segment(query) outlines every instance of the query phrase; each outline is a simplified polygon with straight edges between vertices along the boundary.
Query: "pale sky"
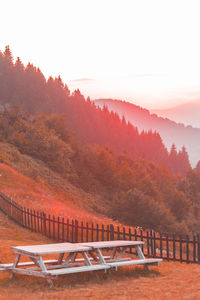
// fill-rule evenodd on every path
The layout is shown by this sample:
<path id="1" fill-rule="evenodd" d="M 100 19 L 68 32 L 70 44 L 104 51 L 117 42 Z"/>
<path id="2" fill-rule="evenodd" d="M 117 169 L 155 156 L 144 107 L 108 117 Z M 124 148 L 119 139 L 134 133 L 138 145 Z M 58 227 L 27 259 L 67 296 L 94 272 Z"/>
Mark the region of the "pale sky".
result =
<path id="1" fill-rule="evenodd" d="M 41 69 L 47 78 L 51 75 L 56 76 L 60 74 L 64 82 L 72 89 L 79 88 L 84 95 L 92 98 L 109 97 L 129 100 L 136 104 L 149 108 L 156 108 L 174 106 L 180 103 L 200 98 L 200 40 L 199 36 L 200 22 L 200 1 L 190 0 L 186 1 L 182 0 L 100 0 L 13 0 L 0 0 L 0 48 L 3 52 L 6 45 L 10 45 L 14 58 L 19 56 L 25 65 L 30 62 Z"/>

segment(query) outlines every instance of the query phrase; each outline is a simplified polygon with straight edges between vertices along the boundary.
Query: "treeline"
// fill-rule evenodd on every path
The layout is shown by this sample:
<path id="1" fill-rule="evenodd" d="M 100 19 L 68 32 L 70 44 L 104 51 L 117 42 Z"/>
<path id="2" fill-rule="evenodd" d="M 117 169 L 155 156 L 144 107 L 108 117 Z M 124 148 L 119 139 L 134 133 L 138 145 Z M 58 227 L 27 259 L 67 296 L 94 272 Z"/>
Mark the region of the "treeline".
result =
<path id="1" fill-rule="evenodd" d="M 110 147 L 118 154 L 125 151 L 133 158 L 139 158 L 155 162 L 164 165 L 175 174 L 179 173 L 185 175 L 190 167 L 188 156 L 185 148 L 177 152 L 174 146 L 169 154 L 158 133 L 150 131 L 139 134 L 137 128 L 133 126 L 123 118 L 119 118 L 118 114 L 111 112 L 105 107 L 102 110 L 94 105 L 89 98 L 85 99 L 78 89 L 71 94 L 68 88 L 59 76 L 54 79 L 51 76 L 47 81 L 39 69 L 30 64 L 24 66 L 19 58 L 14 62 L 9 46 L 7 46 L 4 52 L 0 52 L 0 103 L 4 109 L 14 105 L 18 105 L 22 109 L 32 114 L 43 113 L 65 113 L 68 127 L 78 138 L 80 142 L 84 143 L 104 145 Z"/>
<path id="2" fill-rule="evenodd" d="M 99 212 L 103 212 L 114 219 L 129 225 L 137 225 L 147 228 L 152 228 L 158 231 L 176 233 L 186 233 L 197 232 L 200 224 L 200 209 L 199 205 L 200 185 L 200 169 L 195 169 L 188 172 L 186 177 L 175 177 L 170 174 L 165 167 L 149 161 L 139 158 L 133 158 L 126 153 L 115 154 L 112 149 L 101 145 L 84 145 L 80 143 L 67 127 L 65 115 L 51 114 L 32 115 L 22 111 L 16 107 L 4 110 L 0 114 L 0 142 L 9 143 L 17 147 L 20 152 L 42 161 L 51 169 L 76 186 L 91 194 L 95 194 L 99 195 L 99 203 L 93 203 L 93 210 Z M 0 155 L 3 163 L 2 155 Z"/>

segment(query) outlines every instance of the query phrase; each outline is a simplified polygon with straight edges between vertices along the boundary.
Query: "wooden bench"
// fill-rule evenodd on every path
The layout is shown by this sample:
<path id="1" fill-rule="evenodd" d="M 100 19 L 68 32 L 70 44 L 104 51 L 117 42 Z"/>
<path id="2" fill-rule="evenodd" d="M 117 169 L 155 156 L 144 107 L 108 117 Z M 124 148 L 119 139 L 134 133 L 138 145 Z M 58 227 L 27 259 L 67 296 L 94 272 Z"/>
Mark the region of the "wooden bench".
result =
<path id="1" fill-rule="evenodd" d="M 4 270 L 9 269 L 13 267 L 13 263 L 9 263 L 7 264 L 0 264 L 0 270 Z M 18 267 L 30 266 L 35 265 L 35 263 L 31 261 L 27 262 L 24 262 L 18 263 Z M 56 264 L 57 262 L 57 260 L 44 260 L 44 263 L 48 265 L 49 264 Z"/>
<path id="2" fill-rule="evenodd" d="M 89 265 L 91 266 L 86 266 L 76 267 L 66 268 L 53 270 L 49 270 L 43 273 L 54 276 L 67 274 L 74 273 L 90 271 L 105 270 L 110 269 L 110 266 L 108 265 Z"/>
<path id="3" fill-rule="evenodd" d="M 45 260 L 43 261 L 46 266 L 47 269 L 56 268 L 63 268 L 76 266 L 81 265 L 78 263 L 83 263 L 84 261 L 84 259 L 83 258 L 79 258 L 75 260 L 75 264 L 67 265 L 69 266 L 63 265 L 61 265 L 65 262 L 62 260 L 59 265 L 58 262 L 59 261 L 55 259 L 53 260 Z M 12 269 L 13 267 L 13 263 L 8 263 L 6 264 L 0 264 L 0 271 L 8 271 Z M 32 261 L 28 261 L 30 262 L 19 262 L 18 265 L 19 269 L 21 267 L 29 267 L 35 266 L 35 263 Z M 110 258 L 110 256 L 104 256 L 104 258 L 107 262 Z M 36 268 L 32 268 L 32 270 L 37 270 L 39 269 L 37 266 Z M 94 261 L 94 258 L 90 257 L 89 259 L 92 261 Z M 130 258 L 127 258 L 123 260 L 130 260 Z M 110 261 L 114 261 L 116 260 L 112 260 Z M 47 266 L 50 265 L 52 266 Z M 77 263 L 79 264 L 76 264 Z"/>
<path id="4" fill-rule="evenodd" d="M 108 265 L 111 267 L 116 267 L 132 265 L 141 264 L 139 265 L 148 264 L 154 264 L 159 265 L 159 264 L 162 260 L 163 259 L 150 258 L 147 258 L 143 259 L 138 259 L 126 261 L 122 261 L 108 262 Z"/>

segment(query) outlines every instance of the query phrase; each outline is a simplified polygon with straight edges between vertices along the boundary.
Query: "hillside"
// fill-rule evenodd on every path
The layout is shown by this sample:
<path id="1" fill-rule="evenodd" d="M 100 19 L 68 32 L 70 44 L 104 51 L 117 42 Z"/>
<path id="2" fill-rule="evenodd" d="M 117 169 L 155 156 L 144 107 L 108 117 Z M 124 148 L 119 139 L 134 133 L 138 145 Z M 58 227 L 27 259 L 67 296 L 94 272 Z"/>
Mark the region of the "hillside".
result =
<path id="1" fill-rule="evenodd" d="M 44 211 L 52 215 L 57 215 L 74 219 L 78 218 L 89 222 L 104 223 L 111 221 L 104 216 L 99 214 L 92 208 L 96 203 L 101 202 L 98 195 L 93 195 L 85 192 L 81 189 L 76 187 L 69 182 L 63 179 L 59 174 L 54 172 L 50 169 L 41 161 L 34 159 L 29 156 L 21 154 L 14 146 L 0 142 L 0 190 L 8 196 L 12 197 L 15 200 L 22 206 L 40 211 Z"/>
<path id="2" fill-rule="evenodd" d="M 0 272 L 0 300 L 8 299 L 12 300 L 31 299 L 29 300 L 42 299 L 67 299 L 71 300 L 78 299 L 87 299 L 91 298 L 96 300 L 107 299 L 113 300 L 120 299 L 132 299 L 133 295 L 140 299 L 160 300 L 165 299 L 199 299 L 199 291 L 197 279 L 199 275 L 199 266 L 194 264 L 186 264 L 162 262 L 160 267 L 151 267 L 150 271 L 146 271 L 141 267 L 129 267 L 121 268 L 116 272 L 114 271 L 107 275 L 102 272 L 98 272 L 98 279 L 92 272 L 74 274 L 67 276 L 62 276 L 55 282 L 54 287 L 50 289 L 48 284 L 41 278 L 34 278 L 26 276 L 16 276 L 10 281 L 8 273 Z M 14 261 L 13 251 L 9 248 L 12 246 L 51 243 L 52 241 L 40 235 L 20 227 L 15 223 L 10 220 L 0 212 L 0 263 L 6 263 Z M 113 286 L 115 286 L 115 291 L 113 294 Z"/>
<path id="3" fill-rule="evenodd" d="M 137 127 L 140 132 L 143 130 L 147 131 L 151 130 L 159 132 L 160 135 L 166 147 L 169 149 L 171 148 L 172 144 L 175 144 L 177 149 L 181 149 L 184 145 L 189 155 L 190 161 L 193 167 L 195 166 L 200 159 L 200 142 L 199 144 L 200 136 L 200 129 L 189 126 L 185 126 L 184 124 L 177 123 L 169 119 L 162 117 L 160 117 L 155 114 L 151 114 L 148 110 L 127 102 L 119 100 L 105 99 L 94 100 L 95 105 L 103 109 L 104 105 L 111 111 L 115 112 L 122 118 L 123 116 L 132 124 Z"/>

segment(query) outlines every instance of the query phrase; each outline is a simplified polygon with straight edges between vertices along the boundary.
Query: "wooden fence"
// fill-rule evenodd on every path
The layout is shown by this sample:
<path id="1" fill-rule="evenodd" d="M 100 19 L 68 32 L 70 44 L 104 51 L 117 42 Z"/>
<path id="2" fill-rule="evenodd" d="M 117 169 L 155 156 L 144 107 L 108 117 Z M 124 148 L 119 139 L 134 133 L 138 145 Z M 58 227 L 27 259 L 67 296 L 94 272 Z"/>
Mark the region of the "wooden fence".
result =
<path id="1" fill-rule="evenodd" d="M 10 198 L 0 192 L 0 210 L 2 211 L 20 225 L 31 230 L 42 234 L 50 238 L 59 242 L 89 242 L 94 241 L 119 240 L 141 240 L 145 242 L 143 248 L 144 254 L 148 257 L 162 258 L 167 260 L 191 263 L 200 263 L 200 238 L 199 234 L 192 236 L 175 236 L 163 235 L 152 230 L 133 229 L 111 224 L 107 225 L 91 224 L 69 219 L 49 215 L 45 213 L 22 207 Z"/>

